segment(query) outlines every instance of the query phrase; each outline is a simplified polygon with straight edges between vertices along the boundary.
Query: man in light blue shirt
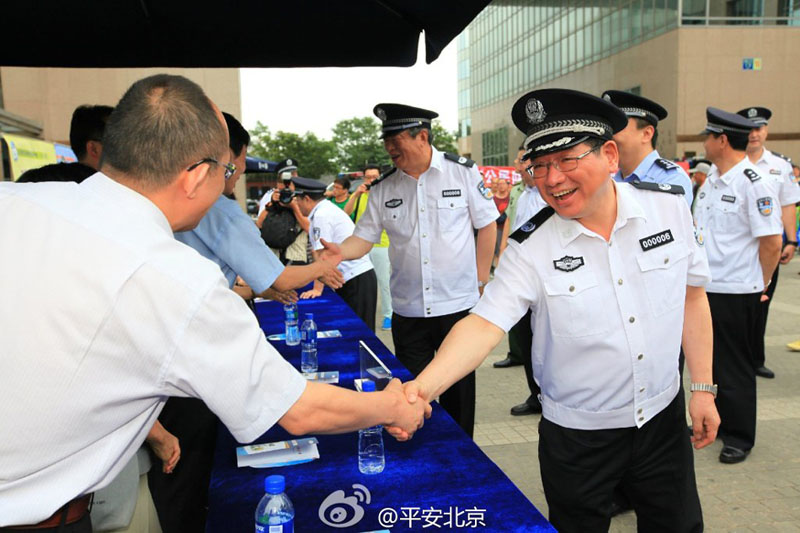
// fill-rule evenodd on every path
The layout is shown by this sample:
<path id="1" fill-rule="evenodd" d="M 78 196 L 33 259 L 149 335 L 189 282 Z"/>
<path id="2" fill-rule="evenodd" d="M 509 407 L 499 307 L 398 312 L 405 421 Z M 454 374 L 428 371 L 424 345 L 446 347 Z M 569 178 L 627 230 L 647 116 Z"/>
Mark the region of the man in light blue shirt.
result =
<path id="1" fill-rule="evenodd" d="M 658 136 L 657 123 L 667 117 L 668 113 L 662 106 L 652 100 L 623 91 L 609 90 L 603 93 L 603 98 L 611 102 L 623 111 L 628 118 L 628 126 L 613 136 L 619 150 L 619 171 L 614 177 L 614 181 L 631 182 L 637 181 L 644 182 L 663 183 L 682 186 L 687 205 L 691 206 L 693 197 L 691 180 L 684 170 L 677 164 L 661 157 L 655 148 Z"/>

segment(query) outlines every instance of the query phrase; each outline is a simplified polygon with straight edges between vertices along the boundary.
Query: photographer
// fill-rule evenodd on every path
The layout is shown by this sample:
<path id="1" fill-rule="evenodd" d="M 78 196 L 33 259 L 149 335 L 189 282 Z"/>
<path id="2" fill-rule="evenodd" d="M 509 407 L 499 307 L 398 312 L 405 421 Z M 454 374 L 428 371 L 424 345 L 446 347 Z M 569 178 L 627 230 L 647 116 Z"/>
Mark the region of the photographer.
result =
<path id="1" fill-rule="evenodd" d="M 307 250 L 309 221 L 300 211 L 294 196 L 294 186 L 291 181 L 292 177 L 297 175 L 296 160 L 290 159 L 282 160 L 278 165 L 277 173 L 280 178 L 276 187 L 272 192 L 271 199 L 255 224 L 261 229 L 261 234 L 264 241 L 279 257 L 282 264 L 305 264 L 309 263 Z"/>

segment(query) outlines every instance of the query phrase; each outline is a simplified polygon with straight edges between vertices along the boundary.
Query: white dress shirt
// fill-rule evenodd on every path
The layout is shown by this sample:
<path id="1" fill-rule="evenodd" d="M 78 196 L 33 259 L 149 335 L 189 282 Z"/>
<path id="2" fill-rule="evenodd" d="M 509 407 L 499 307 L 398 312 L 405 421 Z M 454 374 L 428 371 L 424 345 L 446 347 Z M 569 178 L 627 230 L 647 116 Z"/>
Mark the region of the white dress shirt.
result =
<path id="1" fill-rule="evenodd" d="M 542 198 L 537 187 L 526 187 L 517 199 L 517 211 L 510 230 L 509 235 L 515 231 L 535 215 L 542 209 L 548 206 L 547 202 Z"/>
<path id="2" fill-rule="evenodd" d="M 315 205 L 308 216 L 310 223 L 309 234 L 312 241 L 313 249 L 318 251 L 324 248 L 320 239 L 330 243 L 340 243 L 352 235 L 355 225 L 349 216 L 340 208 L 331 202 L 324 199 Z M 343 261 L 338 265 L 338 269 L 343 275 L 345 282 L 374 268 L 367 254 L 366 255 L 358 259 Z"/>
<path id="3" fill-rule="evenodd" d="M 679 391 L 678 358 L 681 346 L 686 286 L 703 286 L 710 278 L 705 253 L 695 240 L 690 212 L 682 195 L 640 190 L 627 183 L 615 183 L 617 194 L 617 216 L 609 242 L 574 220 L 552 215 L 520 243 L 511 238 L 496 273 L 473 312 L 507 331 L 531 308 L 533 376 L 540 385 L 544 418 L 564 427 L 591 430 L 641 426 L 666 407 Z"/>
<path id="4" fill-rule="evenodd" d="M 767 149 L 763 149 L 761 157 L 755 164 L 760 173 L 772 187 L 774 197 L 779 199 L 780 206 L 793 205 L 800 201 L 800 187 L 794 181 L 794 177 L 791 163 L 773 153 Z"/>
<path id="5" fill-rule="evenodd" d="M 0 344 L 0 526 L 31 524 L 45 519 L 66 502 L 107 485 L 137 452 L 169 396 L 201 398 L 241 442 L 251 441 L 275 424 L 304 391 L 306 381 L 266 341 L 258 323 L 241 298 L 231 291 L 218 266 L 175 239 L 165 215 L 145 197 L 97 172 L 83 183 L 0 184 L 0 246 L 5 260 L 0 261 Z"/>
<path id="6" fill-rule="evenodd" d="M 698 233 L 704 241 L 713 280 L 706 287 L 709 293 L 745 294 L 761 292 L 764 288 L 762 271 L 759 259 L 759 238 L 770 235 L 780 235 L 782 231 L 780 212 L 770 183 L 745 156 L 741 161 L 721 176 L 717 167 L 713 165 L 705 182 L 698 191 L 695 203 L 694 214 Z"/>
<path id="7" fill-rule="evenodd" d="M 415 179 L 399 169 L 378 185 L 371 189 L 367 209 L 356 225 L 354 235 L 373 243 L 380 243 L 381 231 L 386 230 L 390 240 L 389 254 L 392 267 L 391 282 L 392 305 L 395 312 L 404 317 L 437 317 L 471 308 L 479 298 L 477 274 L 475 240 L 472 228 L 482 228 L 499 218 L 499 214 L 476 166 L 469 167 L 446 159 L 443 153 L 433 148 L 430 167 Z"/>

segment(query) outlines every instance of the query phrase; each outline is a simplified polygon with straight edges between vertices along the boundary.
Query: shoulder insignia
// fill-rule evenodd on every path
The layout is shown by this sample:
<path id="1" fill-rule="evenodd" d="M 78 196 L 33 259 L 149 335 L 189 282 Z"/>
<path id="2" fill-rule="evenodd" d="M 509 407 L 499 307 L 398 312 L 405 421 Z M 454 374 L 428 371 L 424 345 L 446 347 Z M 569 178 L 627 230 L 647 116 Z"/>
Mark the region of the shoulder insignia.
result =
<path id="1" fill-rule="evenodd" d="M 673 162 L 669 160 L 663 158 L 659 158 L 655 160 L 655 164 L 665 170 L 673 170 L 679 168 L 679 166 Z"/>
<path id="2" fill-rule="evenodd" d="M 789 157 L 779 153 L 772 151 L 771 153 L 776 156 L 790 163 L 792 163 L 792 159 Z"/>
<path id="3" fill-rule="evenodd" d="M 758 173 L 751 169 L 747 168 L 748 169 L 744 169 L 744 174 L 752 183 L 761 179 L 761 177 Z"/>
<path id="4" fill-rule="evenodd" d="M 459 155 L 450 153 L 444 153 L 444 157 L 448 160 L 462 165 L 468 168 L 470 168 L 475 165 L 475 161 Z"/>
<path id="5" fill-rule="evenodd" d="M 629 183 L 634 187 L 638 189 L 653 191 L 664 192 L 683 195 L 685 191 L 683 187 L 679 185 L 664 183 L 657 183 L 649 182 L 636 181 Z"/>
<path id="6" fill-rule="evenodd" d="M 555 211 L 552 207 L 548 206 L 542 209 L 535 215 L 510 235 L 510 238 L 521 244 L 537 229 L 548 219 L 553 215 Z"/>

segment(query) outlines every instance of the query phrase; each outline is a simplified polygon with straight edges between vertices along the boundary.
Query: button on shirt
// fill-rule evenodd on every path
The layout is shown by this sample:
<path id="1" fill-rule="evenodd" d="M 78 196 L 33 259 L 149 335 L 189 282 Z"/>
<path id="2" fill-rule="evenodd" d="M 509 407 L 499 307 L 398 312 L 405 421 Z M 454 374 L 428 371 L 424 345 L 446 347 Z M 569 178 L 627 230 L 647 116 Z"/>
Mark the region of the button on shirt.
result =
<path id="1" fill-rule="evenodd" d="M 331 202 L 323 200 L 316 204 L 309 215 L 310 226 L 309 233 L 314 251 L 324 249 L 320 239 L 330 243 L 339 243 L 352 235 L 355 225 L 347 214 L 340 208 Z M 363 273 L 373 269 L 373 265 L 367 255 L 355 260 L 342 261 L 337 268 L 342 272 L 345 282 Z"/>
<path id="2" fill-rule="evenodd" d="M 791 163 L 764 148 L 761 156 L 755 165 L 758 170 L 760 175 L 767 180 L 771 187 L 773 192 L 773 197 L 778 199 L 780 206 L 784 206 L 793 205 L 800 201 L 800 187 L 794 181 L 794 177 Z"/>
<path id="3" fill-rule="evenodd" d="M 476 253 L 473 229 L 484 227 L 497 219 L 499 214 L 475 165 L 469 168 L 461 164 L 445 159 L 443 153 L 433 148 L 430 167 L 416 180 L 399 169 L 377 186 L 371 189 L 367 210 L 356 226 L 354 235 L 369 242 L 379 243 L 382 229 L 386 231 L 390 239 L 389 255 L 392 268 L 391 282 L 392 306 L 399 315 L 407 317 L 434 317 L 453 313 L 471 308 L 478 300 Z"/>
<path id="4" fill-rule="evenodd" d="M 526 186 L 517 201 L 517 209 L 509 234 L 515 231 L 542 209 L 548 206 L 547 202 L 542 198 L 537 188 Z"/>
<path id="5" fill-rule="evenodd" d="M 642 182 L 663 183 L 678 185 L 683 188 L 687 205 L 691 206 L 693 197 L 692 190 L 692 183 L 687 173 L 678 164 L 671 162 L 667 165 L 672 168 L 666 169 L 657 162 L 661 158 L 658 151 L 654 150 L 645 157 L 631 174 L 623 179 L 619 171 L 614 177 L 615 180 L 629 183 L 637 179 Z"/>
<path id="6" fill-rule="evenodd" d="M 480 301 L 471 311 L 507 331 L 531 308 L 533 373 L 542 390 L 543 415 L 552 422 L 573 429 L 608 429 L 643 425 L 671 402 L 678 390 L 678 357 L 681 346 L 686 286 L 704 286 L 710 278 L 705 252 L 695 241 L 689 209 L 683 198 L 672 194 L 634 189 L 631 185 L 617 183 L 617 217 L 609 242 L 576 221 L 552 215 L 521 243 L 511 239 L 492 282 L 488 284 Z"/>
<path id="7" fill-rule="evenodd" d="M 138 450 L 169 396 L 202 398 L 240 442 L 250 442 L 276 423 L 303 392 L 306 380 L 268 344 L 245 302 L 229 288 L 218 267 L 175 239 L 166 217 L 149 199 L 99 173 L 81 183 L 0 184 L 0 225 L 16 230 L 0 232 L 0 246 L 8 260 L 0 261 L 0 337 L 2 341 L 0 375 L 0 526 L 38 523 L 69 500 L 98 489 L 112 481 Z"/>
<path id="8" fill-rule="evenodd" d="M 698 191 L 694 212 L 698 236 L 703 239 L 713 280 L 706 287 L 709 293 L 746 294 L 760 292 L 764 289 L 762 271 L 758 255 L 760 237 L 782 234 L 780 207 L 776 204 L 770 184 L 745 156 L 741 161 L 720 177 L 718 167 L 713 166 L 703 185 Z M 745 174 L 745 170 L 757 173 L 760 178 L 752 182 Z"/>
<path id="9" fill-rule="evenodd" d="M 238 274 L 258 295 L 269 288 L 285 268 L 263 241 L 254 223 L 242 210 L 237 202 L 221 195 L 196 227 L 192 231 L 175 233 L 175 239 L 193 248 L 204 257 L 216 263 L 220 267 L 231 288 L 234 284 Z"/>

